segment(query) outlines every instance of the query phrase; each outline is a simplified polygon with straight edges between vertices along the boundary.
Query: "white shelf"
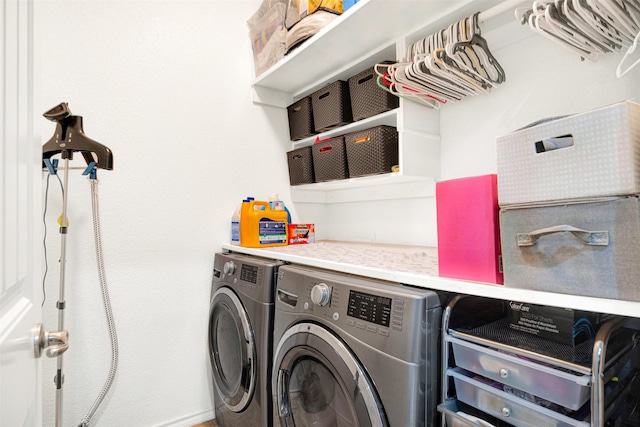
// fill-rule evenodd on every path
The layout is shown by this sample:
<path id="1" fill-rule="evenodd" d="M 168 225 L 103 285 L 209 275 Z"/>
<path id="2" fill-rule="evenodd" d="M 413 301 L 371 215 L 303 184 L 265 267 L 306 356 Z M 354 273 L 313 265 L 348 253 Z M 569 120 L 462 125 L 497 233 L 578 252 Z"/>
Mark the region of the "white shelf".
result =
<path id="1" fill-rule="evenodd" d="M 354 68 L 365 58 L 379 60 L 396 58 L 395 42 L 409 34 L 417 39 L 439 30 L 464 17 L 487 9 L 499 3 L 499 0 L 453 0 L 443 1 L 421 0 L 361 0 L 346 12 L 254 80 L 254 101 L 285 107 L 293 102 L 295 96 L 303 95 L 319 88 L 321 83 L 347 77 L 354 74 Z"/>
<path id="2" fill-rule="evenodd" d="M 405 109 L 402 122 L 399 120 L 402 111 L 398 108 L 318 135 L 294 142 L 293 149 L 312 145 L 317 137 L 324 139 L 377 126 L 384 125 L 396 127 L 399 133 L 399 172 L 295 186 L 290 187 L 293 202 L 312 203 L 338 203 L 423 197 L 435 197 L 435 181 L 440 175 L 440 135 L 426 132 L 426 113 L 422 115 L 411 114 Z M 422 130 L 403 129 L 417 121 L 421 122 L 418 126 L 423 126 Z"/>
<path id="3" fill-rule="evenodd" d="M 325 139 L 378 126 L 383 125 L 397 127 L 398 125 L 398 109 L 395 109 L 355 122 L 309 137 L 293 142 L 293 149 L 315 144 L 316 138 Z"/>
<path id="4" fill-rule="evenodd" d="M 291 191 L 292 201 L 300 203 L 320 203 L 325 204 L 398 199 L 425 197 L 435 197 L 435 180 L 424 177 L 405 176 L 397 173 L 384 174 L 304 185 L 292 186 Z"/>
<path id="5" fill-rule="evenodd" d="M 514 301 L 568 308 L 640 318 L 640 302 L 590 297 L 519 289 L 502 285 L 473 282 L 437 277 L 437 259 L 434 271 L 434 263 L 425 262 L 424 271 L 410 271 L 402 265 L 403 259 L 422 255 L 425 260 L 431 260 L 437 252 L 436 248 L 340 242 L 319 242 L 315 244 L 253 249 L 224 244 L 222 249 L 321 268 L 411 285 L 435 290 L 493 298 L 503 300 Z M 394 253 L 399 253 L 398 259 L 393 268 L 374 266 L 366 260 L 375 259 L 377 252 L 386 259 L 393 258 Z M 344 251 L 345 246 L 349 248 L 349 258 L 341 257 L 335 254 Z"/>

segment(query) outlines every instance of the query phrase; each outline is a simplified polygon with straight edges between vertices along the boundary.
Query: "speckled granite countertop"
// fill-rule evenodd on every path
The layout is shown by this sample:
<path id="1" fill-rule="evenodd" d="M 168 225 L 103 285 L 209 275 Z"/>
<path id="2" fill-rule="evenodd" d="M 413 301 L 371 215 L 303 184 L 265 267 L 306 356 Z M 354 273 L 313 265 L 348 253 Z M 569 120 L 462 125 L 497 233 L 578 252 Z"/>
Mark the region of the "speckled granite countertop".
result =
<path id="1" fill-rule="evenodd" d="M 312 244 L 264 248 L 247 248 L 226 244 L 222 245 L 223 250 L 285 261 L 315 267 L 437 290 L 546 305 L 587 310 L 598 312 L 640 317 L 640 302 L 606 299 L 528 290 L 501 285 L 444 278 L 438 277 L 437 247 L 411 246 L 335 241 L 318 241 Z"/>

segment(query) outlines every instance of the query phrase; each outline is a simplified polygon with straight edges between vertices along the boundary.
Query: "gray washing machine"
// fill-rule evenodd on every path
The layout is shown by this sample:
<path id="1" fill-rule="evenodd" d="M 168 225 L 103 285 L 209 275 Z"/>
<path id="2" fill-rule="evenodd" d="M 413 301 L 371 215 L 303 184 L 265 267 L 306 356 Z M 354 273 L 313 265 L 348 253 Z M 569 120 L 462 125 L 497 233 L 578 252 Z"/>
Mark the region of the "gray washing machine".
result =
<path id="1" fill-rule="evenodd" d="M 216 253 L 214 260 L 214 271 L 211 294 L 208 331 L 208 345 L 213 379 L 214 405 L 217 425 L 221 427 L 242 426 L 272 426 L 271 374 L 275 276 L 282 262 L 244 255 Z"/>
<path id="2" fill-rule="evenodd" d="M 439 340 L 442 306 L 440 296 L 432 291 L 386 282 L 311 268 L 291 265 L 279 268 L 276 291 L 273 374 L 274 425 L 289 426 L 389 426 L 393 427 L 436 426 L 439 391 Z"/>

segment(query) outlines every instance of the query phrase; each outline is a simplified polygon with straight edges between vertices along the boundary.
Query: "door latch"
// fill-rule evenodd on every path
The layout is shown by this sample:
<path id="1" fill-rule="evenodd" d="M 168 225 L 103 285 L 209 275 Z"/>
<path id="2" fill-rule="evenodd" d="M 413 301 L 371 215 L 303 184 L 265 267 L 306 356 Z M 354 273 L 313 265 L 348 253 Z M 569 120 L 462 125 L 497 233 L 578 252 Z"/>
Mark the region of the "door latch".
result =
<path id="1" fill-rule="evenodd" d="M 40 323 L 36 325 L 34 332 L 34 355 L 36 358 L 40 358 L 44 349 L 46 348 L 46 353 L 48 357 L 53 358 L 58 356 L 65 352 L 69 348 L 68 339 L 68 331 L 64 330 L 55 332 L 48 332 L 43 330 L 43 325 Z"/>

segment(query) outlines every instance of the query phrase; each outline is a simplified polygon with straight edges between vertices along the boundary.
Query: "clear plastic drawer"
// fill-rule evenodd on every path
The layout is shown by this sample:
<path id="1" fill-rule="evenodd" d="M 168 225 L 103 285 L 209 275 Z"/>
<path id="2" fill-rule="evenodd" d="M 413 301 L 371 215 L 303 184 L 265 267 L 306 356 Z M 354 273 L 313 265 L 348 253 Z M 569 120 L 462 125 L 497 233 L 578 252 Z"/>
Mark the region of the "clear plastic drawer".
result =
<path id="1" fill-rule="evenodd" d="M 542 398 L 549 401 L 573 410 L 579 410 L 590 398 L 590 390 L 591 376 L 558 369 L 532 360 L 498 351 L 452 337 L 446 339 L 451 342 L 456 365 L 472 372 Z"/>
<path id="2" fill-rule="evenodd" d="M 508 393 L 481 379 L 472 377 L 472 375 L 459 368 L 447 369 L 447 374 L 454 377 L 455 386 L 458 400 L 517 427 L 543 426 L 548 427 L 567 427 L 571 426 L 582 427 L 590 427 L 589 422 L 581 421 L 518 397 L 514 394 Z M 588 407 L 585 417 L 589 412 Z"/>

